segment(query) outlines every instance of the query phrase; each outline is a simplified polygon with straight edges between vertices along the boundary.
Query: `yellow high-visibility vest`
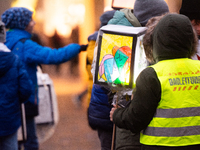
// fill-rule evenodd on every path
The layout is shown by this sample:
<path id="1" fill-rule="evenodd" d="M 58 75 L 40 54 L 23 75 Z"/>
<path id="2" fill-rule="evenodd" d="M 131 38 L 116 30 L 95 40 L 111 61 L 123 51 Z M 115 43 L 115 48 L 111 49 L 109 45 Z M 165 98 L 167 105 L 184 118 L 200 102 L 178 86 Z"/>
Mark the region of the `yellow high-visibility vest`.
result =
<path id="1" fill-rule="evenodd" d="M 145 145 L 170 146 L 184 146 L 200 144 L 200 61 L 193 60 L 185 58 L 183 59 L 179 59 L 167 60 L 161 61 L 150 67 L 154 68 L 155 71 L 161 84 L 161 99 L 158 105 L 157 110 L 152 120 L 146 129 L 141 132 L 140 142 Z"/>

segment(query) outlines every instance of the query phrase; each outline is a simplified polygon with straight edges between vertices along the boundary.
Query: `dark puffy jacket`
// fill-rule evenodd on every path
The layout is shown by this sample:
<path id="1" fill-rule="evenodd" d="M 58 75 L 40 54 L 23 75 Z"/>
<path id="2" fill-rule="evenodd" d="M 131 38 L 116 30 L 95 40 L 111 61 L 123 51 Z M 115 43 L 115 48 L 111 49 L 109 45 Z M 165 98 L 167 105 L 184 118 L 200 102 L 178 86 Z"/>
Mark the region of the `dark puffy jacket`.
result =
<path id="1" fill-rule="evenodd" d="M 33 92 L 32 93 L 29 99 L 29 100 L 30 101 L 25 104 L 26 115 L 31 117 L 34 116 L 38 115 L 37 109 L 38 101 L 38 88 L 36 72 L 37 70 L 36 68 L 38 64 L 57 64 L 65 62 L 76 56 L 79 53 L 80 47 L 78 44 L 71 44 L 62 48 L 57 49 L 53 49 L 46 47 L 41 46 L 35 42 L 34 43 L 31 39 L 30 41 L 31 35 L 31 34 L 26 31 L 18 29 L 12 29 L 7 32 L 6 41 L 5 45 L 6 44 L 8 48 L 12 50 L 13 53 L 17 54 L 25 65 L 27 71 L 29 76 L 32 81 L 32 85 L 29 87 L 31 87 Z M 24 39 L 23 43 L 22 39 Z"/>
<path id="2" fill-rule="evenodd" d="M 112 107 L 109 103 L 108 100 L 108 96 L 109 90 L 99 85 L 95 84 L 94 83 L 92 90 L 91 99 L 88 110 L 88 116 L 89 126 L 90 124 L 91 128 L 96 129 L 98 128 L 110 131 L 112 131 L 113 125 L 113 124 L 110 120 L 109 114 Z"/>
<path id="3" fill-rule="evenodd" d="M 15 133 L 21 124 L 21 118 L 20 103 L 27 101 L 31 93 L 31 89 L 29 88 L 31 84 L 31 82 L 28 77 L 28 75 L 24 67 L 21 62 L 17 56 L 10 52 L 2 52 L 0 49 L 0 60 L 1 58 L 0 65 L 0 136 L 6 136 Z"/>

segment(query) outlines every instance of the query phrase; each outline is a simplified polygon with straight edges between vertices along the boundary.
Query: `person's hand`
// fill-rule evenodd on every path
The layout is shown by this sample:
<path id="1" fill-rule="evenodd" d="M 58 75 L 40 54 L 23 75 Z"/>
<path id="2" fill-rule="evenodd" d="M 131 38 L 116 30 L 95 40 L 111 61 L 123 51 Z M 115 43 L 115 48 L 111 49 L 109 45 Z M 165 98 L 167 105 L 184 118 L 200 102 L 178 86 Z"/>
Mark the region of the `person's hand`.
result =
<path id="1" fill-rule="evenodd" d="M 110 114 L 110 120 L 113 121 L 113 114 L 116 109 L 117 109 L 115 104 L 114 107 L 111 109 Z"/>
<path id="2" fill-rule="evenodd" d="M 80 45 L 80 51 L 79 49 L 80 53 L 82 51 L 86 51 L 86 50 L 88 46 L 88 44 L 86 45 Z"/>

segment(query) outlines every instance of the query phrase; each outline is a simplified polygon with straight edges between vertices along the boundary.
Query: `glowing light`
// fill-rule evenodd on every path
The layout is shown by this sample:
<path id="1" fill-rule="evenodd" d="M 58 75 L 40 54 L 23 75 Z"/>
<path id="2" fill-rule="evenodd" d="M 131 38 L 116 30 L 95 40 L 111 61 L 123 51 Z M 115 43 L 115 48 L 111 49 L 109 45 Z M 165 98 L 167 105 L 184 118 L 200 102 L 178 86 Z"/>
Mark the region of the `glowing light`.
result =
<path id="1" fill-rule="evenodd" d="M 71 4 L 69 5 L 67 11 L 68 9 L 68 15 L 66 15 L 67 21 L 68 19 L 67 23 L 71 25 L 73 27 L 74 27 L 83 23 L 84 21 L 85 10 L 85 6 L 82 4 Z"/>
<path id="2" fill-rule="evenodd" d="M 135 1 L 136 0 L 122 0 L 124 1 L 118 0 L 114 0 L 113 3 L 113 7 L 120 8 L 128 8 L 133 9 Z"/>
<path id="3" fill-rule="evenodd" d="M 120 75 L 119 79 L 123 85 L 128 85 L 129 83 L 129 79 L 130 73 L 126 73 L 122 70 L 121 74 Z"/>
<path id="4" fill-rule="evenodd" d="M 106 6 L 104 9 L 104 13 L 105 11 L 114 10 L 110 7 L 112 6 Z"/>
<path id="5" fill-rule="evenodd" d="M 77 16 L 75 17 L 79 16 L 77 17 L 83 17 L 85 13 L 85 6 L 82 4 L 71 4 L 70 6 L 69 4 L 68 11 L 71 16 Z"/>
<path id="6" fill-rule="evenodd" d="M 39 0 L 17 0 L 13 2 L 12 2 L 11 6 L 14 7 L 23 7 L 27 8 L 32 11 L 34 12 L 33 16 L 34 14 L 35 16 L 35 9 L 36 5 L 38 1 Z"/>
<path id="7" fill-rule="evenodd" d="M 70 26 L 68 25 L 60 24 L 62 25 L 56 26 L 57 33 L 62 36 L 66 36 L 69 37 L 71 34 L 72 30 Z"/>
<path id="8" fill-rule="evenodd" d="M 104 5 L 105 7 L 104 10 L 107 6 L 107 8 L 110 7 L 111 9 L 112 0 L 104 0 Z"/>
<path id="9" fill-rule="evenodd" d="M 50 17 L 46 17 L 44 20 L 44 30 L 46 35 L 49 36 L 53 36 L 56 30 L 58 34 L 62 36 L 68 37 L 70 36 L 73 29 L 84 22 L 85 11 L 85 7 L 84 4 L 80 3 L 73 3 L 69 1 L 63 0 L 45 0 L 45 8 L 44 6 L 45 15 L 52 16 Z M 51 28 L 49 28 L 49 24 L 51 24 Z"/>
<path id="10" fill-rule="evenodd" d="M 131 64 L 131 56 L 132 48 L 131 50 L 133 38 L 131 37 L 116 35 L 112 34 L 108 34 L 104 33 L 102 37 L 102 42 L 100 56 L 99 72 L 99 76 L 98 80 L 100 81 L 100 80 L 106 82 L 124 85 L 129 85 L 130 68 Z M 127 46 L 122 46 L 124 45 L 129 45 Z"/>

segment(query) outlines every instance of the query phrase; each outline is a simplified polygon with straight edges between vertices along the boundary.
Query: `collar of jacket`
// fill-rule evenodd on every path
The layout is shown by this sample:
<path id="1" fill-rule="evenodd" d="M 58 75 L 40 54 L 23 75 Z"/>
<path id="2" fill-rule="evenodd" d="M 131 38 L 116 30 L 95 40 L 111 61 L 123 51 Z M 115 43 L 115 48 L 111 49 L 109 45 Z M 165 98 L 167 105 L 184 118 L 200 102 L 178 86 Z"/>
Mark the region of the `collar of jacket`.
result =
<path id="1" fill-rule="evenodd" d="M 141 25 L 137 18 L 135 16 L 133 12 L 133 9 L 122 9 L 119 11 L 122 11 L 125 15 L 128 21 L 135 27 L 141 27 Z"/>

